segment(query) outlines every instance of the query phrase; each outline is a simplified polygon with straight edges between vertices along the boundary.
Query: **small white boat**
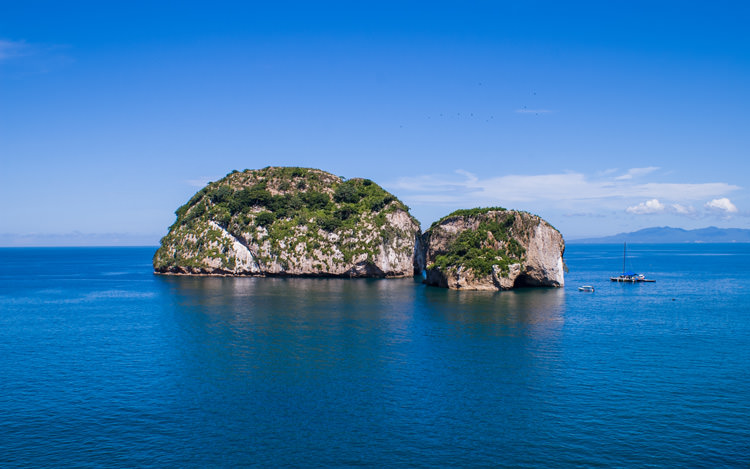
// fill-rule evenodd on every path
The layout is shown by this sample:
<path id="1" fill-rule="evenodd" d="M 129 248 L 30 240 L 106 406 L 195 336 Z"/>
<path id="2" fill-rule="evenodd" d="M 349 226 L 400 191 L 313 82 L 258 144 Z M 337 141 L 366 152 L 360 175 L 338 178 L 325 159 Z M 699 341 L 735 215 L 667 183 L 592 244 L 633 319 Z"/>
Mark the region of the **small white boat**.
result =
<path id="1" fill-rule="evenodd" d="M 593 286 L 585 285 L 586 286 L 582 286 L 578 287 L 578 290 L 584 292 L 594 292 L 595 290 Z"/>

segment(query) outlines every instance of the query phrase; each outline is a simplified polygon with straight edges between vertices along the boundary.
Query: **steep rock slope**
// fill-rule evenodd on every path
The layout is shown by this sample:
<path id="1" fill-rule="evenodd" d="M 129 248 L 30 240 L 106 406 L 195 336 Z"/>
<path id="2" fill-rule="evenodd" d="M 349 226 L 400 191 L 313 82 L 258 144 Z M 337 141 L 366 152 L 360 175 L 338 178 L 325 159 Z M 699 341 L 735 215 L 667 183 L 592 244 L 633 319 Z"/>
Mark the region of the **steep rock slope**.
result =
<path id="1" fill-rule="evenodd" d="M 269 167 L 259 170 L 234 171 L 219 181 L 208 184 L 176 211 L 177 218 L 152 259 L 156 273 L 207 275 L 251 275 L 371 277 L 397 277 L 410 276 L 422 270 L 424 264 L 419 223 L 408 213 L 408 208 L 395 197 L 368 179 L 343 179 L 321 170 L 289 167 Z"/>
<path id="2" fill-rule="evenodd" d="M 495 208 L 457 210 L 433 224 L 423 237 L 426 253 L 426 284 L 462 290 L 500 290 L 530 286 L 544 286 L 559 287 L 564 285 L 564 241 L 560 233 L 540 217 L 524 212 Z"/>

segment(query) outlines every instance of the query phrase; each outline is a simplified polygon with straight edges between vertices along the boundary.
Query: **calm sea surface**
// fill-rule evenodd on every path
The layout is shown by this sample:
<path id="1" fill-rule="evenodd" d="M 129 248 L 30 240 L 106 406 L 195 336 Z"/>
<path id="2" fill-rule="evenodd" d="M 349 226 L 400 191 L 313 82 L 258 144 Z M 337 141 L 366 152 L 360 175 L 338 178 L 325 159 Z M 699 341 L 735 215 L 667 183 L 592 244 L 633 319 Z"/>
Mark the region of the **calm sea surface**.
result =
<path id="1" fill-rule="evenodd" d="M 192 278 L 153 276 L 151 270 L 152 248 L 54 248 L 0 249 L 0 467 L 199 467 L 274 466 L 743 467 L 750 466 L 750 245 L 631 245 L 628 266 L 658 280 L 654 284 L 618 285 L 607 280 L 622 269 L 622 246 L 568 245 L 566 288 L 493 293 L 449 291 L 423 285 L 413 279 L 379 280 Z M 596 286 L 595 294 L 576 291 L 582 283 Z"/>

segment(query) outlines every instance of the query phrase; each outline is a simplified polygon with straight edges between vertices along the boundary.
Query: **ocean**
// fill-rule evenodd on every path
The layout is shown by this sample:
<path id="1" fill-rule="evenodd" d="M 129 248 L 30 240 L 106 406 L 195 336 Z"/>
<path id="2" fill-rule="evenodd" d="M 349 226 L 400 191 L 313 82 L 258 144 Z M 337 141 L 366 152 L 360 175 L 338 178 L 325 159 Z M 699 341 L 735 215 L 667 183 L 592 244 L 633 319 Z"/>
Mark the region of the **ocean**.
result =
<path id="1" fill-rule="evenodd" d="M 750 467 L 750 244 L 628 245 L 628 267 L 657 280 L 650 284 L 617 284 L 608 280 L 622 269 L 622 245 L 568 245 L 565 256 L 569 270 L 564 288 L 498 292 L 456 292 L 422 285 L 419 279 L 380 280 L 174 277 L 152 275 L 151 258 L 156 248 L 0 248 L 0 467 L 355 467 L 732 467 Z M 594 285 L 594 293 L 578 292 L 579 285 Z"/>

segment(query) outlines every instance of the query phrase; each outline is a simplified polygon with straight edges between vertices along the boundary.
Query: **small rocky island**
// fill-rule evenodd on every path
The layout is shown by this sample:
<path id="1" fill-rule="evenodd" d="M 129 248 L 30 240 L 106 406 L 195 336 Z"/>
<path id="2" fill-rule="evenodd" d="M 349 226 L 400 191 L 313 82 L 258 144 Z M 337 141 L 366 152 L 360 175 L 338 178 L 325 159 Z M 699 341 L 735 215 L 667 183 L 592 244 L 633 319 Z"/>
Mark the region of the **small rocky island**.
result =
<path id="1" fill-rule="evenodd" d="M 560 233 L 540 217 L 524 212 L 495 208 L 459 210 L 439 220 L 423 235 L 418 222 L 403 203 L 369 179 L 344 179 L 318 169 L 291 167 L 267 167 L 259 170 L 234 171 L 222 179 L 208 184 L 175 212 L 177 217 L 153 258 L 154 271 L 159 274 L 254 276 L 403 277 L 421 274 L 426 269 L 426 284 L 462 290 L 498 290 L 536 286 L 563 287 L 563 262 L 564 242 Z"/>
<path id="2" fill-rule="evenodd" d="M 292 167 L 268 167 L 260 170 L 235 171 L 218 181 L 210 183 L 176 211 L 177 219 L 161 242 L 153 260 L 155 273 L 171 274 L 212 275 L 378 277 L 406 277 L 421 272 L 424 265 L 420 226 L 402 202 L 369 179 L 344 179 L 320 170 Z"/>
<path id="3" fill-rule="evenodd" d="M 539 217 L 526 212 L 508 210 L 499 207 L 456 211 L 434 223 L 423 237 L 426 253 L 426 284 L 461 290 L 505 290 L 514 288 L 539 286 L 560 287 L 564 285 L 564 240 L 558 231 Z"/>

